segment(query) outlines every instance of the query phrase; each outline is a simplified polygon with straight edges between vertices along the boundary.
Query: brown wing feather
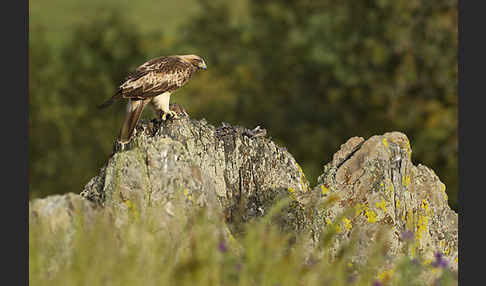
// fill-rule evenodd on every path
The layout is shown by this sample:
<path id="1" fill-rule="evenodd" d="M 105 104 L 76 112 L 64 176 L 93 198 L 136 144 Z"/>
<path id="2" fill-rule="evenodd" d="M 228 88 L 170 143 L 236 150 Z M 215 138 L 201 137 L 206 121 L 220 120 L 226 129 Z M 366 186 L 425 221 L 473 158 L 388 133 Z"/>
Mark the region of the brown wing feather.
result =
<path id="1" fill-rule="evenodd" d="M 174 61 L 174 56 L 165 56 L 153 59 L 152 59 L 146 62 L 138 67 L 132 72 L 131 72 L 126 76 L 125 81 L 132 80 L 136 80 L 145 75 L 149 72 L 152 71 L 160 69 L 161 66 L 169 64 Z"/>
<path id="2" fill-rule="evenodd" d="M 119 87 L 122 91 L 122 98 L 141 99 L 156 96 L 167 91 L 173 91 L 183 86 L 189 79 L 197 69 L 191 64 L 175 56 L 171 56 L 169 57 L 162 57 L 151 60 L 138 67 L 135 71 L 131 73 L 127 76 L 126 81 Z"/>

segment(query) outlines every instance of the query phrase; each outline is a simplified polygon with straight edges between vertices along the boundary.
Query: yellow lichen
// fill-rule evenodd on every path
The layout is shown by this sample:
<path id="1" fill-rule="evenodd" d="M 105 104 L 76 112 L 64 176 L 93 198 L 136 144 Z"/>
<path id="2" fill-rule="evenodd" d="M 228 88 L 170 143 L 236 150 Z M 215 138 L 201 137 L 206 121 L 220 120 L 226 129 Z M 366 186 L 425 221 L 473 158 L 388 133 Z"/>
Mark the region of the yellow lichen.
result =
<path id="1" fill-rule="evenodd" d="M 329 225 L 332 223 L 330 219 L 326 217 L 325 220 L 326 224 Z"/>
<path id="2" fill-rule="evenodd" d="M 183 192 L 185 196 L 186 196 L 188 200 L 192 201 L 192 195 L 190 195 L 188 190 L 186 189 L 184 189 Z"/>
<path id="3" fill-rule="evenodd" d="M 385 139 L 384 137 L 382 141 L 385 147 L 388 147 L 388 143 L 386 137 Z"/>
<path id="4" fill-rule="evenodd" d="M 355 208 L 356 212 L 355 210 L 355 216 L 359 216 L 367 207 L 362 204 L 358 203 L 359 204 L 356 204 Z"/>
<path id="5" fill-rule="evenodd" d="M 386 206 L 386 202 L 383 198 L 381 202 L 379 202 L 375 203 L 376 207 L 384 211 L 385 213 L 387 210 Z"/>
<path id="6" fill-rule="evenodd" d="M 428 226 L 428 216 L 424 215 L 420 215 L 417 223 L 417 227 L 416 236 L 418 241 L 420 241 L 423 237 L 423 233 L 427 230 Z"/>
<path id="7" fill-rule="evenodd" d="M 447 203 L 448 200 L 448 196 L 446 192 L 446 188 L 445 184 L 441 183 L 441 189 L 444 194 L 444 199 Z"/>
<path id="8" fill-rule="evenodd" d="M 456 256 L 455 260 L 454 260 L 457 265 L 458 262 L 458 256 Z"/>
<path id="9" fill-rule="evenodd" d="M 325 194 L 329 193 L 330 190 L 326 187 L 323 185 L 321 185 L 321 191 L 322 195 L 327 195 Z"/>
<path id="10" fill-rule="evenodd" d="M 303 192 L 305 192 L 309 189 L 308 182 L 305 181 L 305 175 L 301 167 L 297 162 L 296 164 L 297 168 L 300 175 L 300 184 L 302 188 Z"/>
<path id="11" fill-rule="evenodd" d="M 391 280 L 394 274 L 395 269 L 391 269 L 387 271 L 386 270 L 379 274 L 377 278 L 378 278 L 379 281 L 383 282 L 387 282 Z"/>
<path id="12" fill-rule="evenodd" d="M 342 229 L 341 229 L 340 225 L 336 225 L 336 232 L 338 233 L 342 233 Z"/>
<path id="13" fill-rule="evenodd" d="M 410 183 L 411 180 L 409 175 L 406 175 L 402 177 L 402 181 L 404 186 L 407 187 L 411 184 Z"/>
<path id="14" fill-rule="evenodd" d="M 425 199 L 424 198 L 421 205 L 422 209 L 424 209 L 427 214 L 429 210 L 429 204 L 427 200 Z"/>
<path id="15" fill-rule="evenodd" d="M 373 223 L 377 221 L 377 217 L 376 213 L 372 210 L 370 210 L 368 206 L 361 204 L 357 203 L 359 204 L 356 204 L 355 209 L 356 210 L 355 215 L 358 216 L 364 211 L 368 221 L 369 222 Z"/>
<path id="16" fill-rule="evenodd" d="M 398 199 L 396 199 L 396 208 L 400 208 L 400 200 Z"/>
<path id="17" fill-rule="evenodd" d="M 301 173 L 302 175 L 303 171 L 301 167 L 297 162 L 296 165 L 296 166 L 300 174 Z"/>
<path id="18" fill-rule="evenodd" d="M 348 231 L 352 229 L 352 225 L 350 220 L 346 218 L 344 218 L 343 221 L 344 226 L 347 231 L 348 229 Z"/>
<path id="19" fill-rule="evenodd" d="M 292 187 L 288 187 L 288 191 L 290 194 L 290 196 L 292 200 L 296 200 L 296 198 L 295 189 Z"/>
<path id="20" fill-rule="evenodd" d="M 138 221 L 139 217 L 139 215 L 134 204 L 129 200 L 125 200 L 124 202 L 127 207 L 129 210 L 131 214 L 132 214 L 136 221 Z"/>
<path id="21" fill-rule="evenodd" d="M 368 219 L 368 222 L 373 223 L 375 223 L 377 221 L 376 214 L 373 210 L 369 210 L 368 208 L 364 210 L 366 211 L 365 212 Z"/>

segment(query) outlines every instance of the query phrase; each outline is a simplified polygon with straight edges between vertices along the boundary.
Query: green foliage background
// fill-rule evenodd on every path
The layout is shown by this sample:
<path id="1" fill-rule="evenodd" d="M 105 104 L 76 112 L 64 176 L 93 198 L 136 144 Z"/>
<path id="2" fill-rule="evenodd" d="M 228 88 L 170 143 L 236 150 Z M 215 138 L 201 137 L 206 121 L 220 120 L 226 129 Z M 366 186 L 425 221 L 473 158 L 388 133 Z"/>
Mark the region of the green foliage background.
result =
<path id="1" fill-rule="evenodd" d="M 413 151 L 412 160 L 432 168 L 446 185 L 451 206 L 457 210 L 458 175 L 457 170 L 458 141 L 457 124 L 457 51 L 457 1 L 380 0 L 340 1 L 239 0 L 235 1 L 205 0 L 120 2 L 106 1 L 102 5 L 95 1 L 63 1 L 53 0 L 42 2 L 30 1 L 29 59 L 30 67 L 30 195 L 36 197 L 54 193 L 77 192 L 96 174 L 109 155 L 123 119 L 124 104 L 120 103 L 103 112 L 94 107 L 111 96 L 126 73 L 148 59 L 162 55 L 194 53 L 204 56 L 209 71 L 200 73 L 172 97 L 172 101 L 183 105 L 193 118 L 204 118 L 217 126 L 223 121 L 252 128 L 258 125 L 266 128 L 272 138 L 292 152 L 312 183 L 321 172 L 322 167 L 348 138 L 355 136 L 367 137 L 394 130 L 404 132 L 410 139 Z M 150 111 L 145 111 L 144 117 L 154 116 Z"/>

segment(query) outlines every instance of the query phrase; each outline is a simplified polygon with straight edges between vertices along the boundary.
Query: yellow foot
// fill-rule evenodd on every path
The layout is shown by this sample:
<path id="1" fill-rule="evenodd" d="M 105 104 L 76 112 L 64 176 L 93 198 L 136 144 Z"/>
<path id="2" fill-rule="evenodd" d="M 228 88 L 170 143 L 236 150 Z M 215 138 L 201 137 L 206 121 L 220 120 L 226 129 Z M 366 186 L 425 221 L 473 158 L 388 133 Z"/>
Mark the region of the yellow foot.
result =
<path id="1" fill-rule="evenodd" d="M 168 115 L 174 119 L 180 118 L 179 117 L 175 111 L 170 110 L 167 112 L 162 112 L 163 114 L 161 118 L 164 122 L 167 118 L 167 114 Z"/>

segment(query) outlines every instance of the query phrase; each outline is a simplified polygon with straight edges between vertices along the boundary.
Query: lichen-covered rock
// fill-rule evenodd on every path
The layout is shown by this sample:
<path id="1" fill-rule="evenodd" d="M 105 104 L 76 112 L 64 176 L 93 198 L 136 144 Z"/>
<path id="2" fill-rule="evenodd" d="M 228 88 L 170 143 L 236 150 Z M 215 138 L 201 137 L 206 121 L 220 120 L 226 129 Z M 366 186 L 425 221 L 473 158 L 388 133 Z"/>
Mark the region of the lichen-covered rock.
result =
<path id="1" fill-rule="evenodd" d="M 127 216 L 140 217 L 152 206 L 162 206 L 166 218 L 183 215 L 204 206 L 216 216 L 223 216 L 232 234 L 238 234 L 245 222 L 264 215 L 281 198 L 291 198 L 291 205 L 282 211 L 277 221 L 283 230 L 298 233 L 311 233 L 313 243 L 318 243 L 320 231 L 330 225 L 344 210 L 354 207 L 353 213 L 347 213 L 335 227 L 338 234 L 333 251 L 350 240 L 351 233 L 358 238 L 358 250 L 355 259 L 356 263 L 365 263 L 367 255 L 382 227 L 388 227 L 388 255 L 393 256 L 399 253 L 406 243 L 413 242 L 408 251 L 412 256 L 420 254 L 432 261 L 435 253 L 442 252 L 448 260 L 450 268 L 457 269 L 457 214 L 449 208 L 444 185 L 430 169 L 422 165 L 414 166 L 411 161 L 411 148 L 407 137 L 398 131 L 368 138 L 352 137 L 335 153 L 331 162 L 327 164 L 315 187 L 311 189 L 304 174 L 292 155 L 265 137 L 267 131 L 258 127 L 252 130 L 241 127 L 224 124 L 217 128 L 202 120 L 192 120 L 178 107 L 179 119 L 162 122 L 155 120 L 139 124 L 136 135 L 126 150 L 115 152 L 96 176 L 85 187 L 81 194 L 84 198 L 112 208 L 118 212 L 115 218 L 118 224 L 127 222 Z M 323 207 L 322 202 L 332 195 L 338 198 L 336 203 Z"/>
<path id="2" fill-rule="evenodd" d="M 419 254 L 432 261 L 435 253 L 443 253 L 448 260 L 450 268 L 457 269 L 458 250 L 457 246 L 458 232 L 458 215 L 448 207 L 444 185 L 432 170 L 422 165 L 414 166 L 411 161 L 411 146 L 406 136 L 398 132 L 392 132 L 379 136 L 374 136 L 365 141 L 363 138 L 355 137 L 348 140 L 334 156 L 332 161 L 324 167 L 324 172 L 318 179 L 318 185 L 313 189 L 313 193 L 320 193 L 323 198 L 332 194 L 338 197 L 337 203 L 320 211 L 320 215 L 315 217 L 317 224 L 328 224 L 347 208 L 354 207 L 356 211 L 344 217 L 338 226 L 339 242 L 343 243 L 348 240 L 351 232 L 358 232 L 358 251 L 364 258 L 374 240 L 380 226 L 390 226 L 392 230 L 389 239 L 389 255 L 397 255 L 408 239 L 413 241 L 409 250 L 411 256 Z"/>
<path id="3" fill-rule="evenodd" d="M 174 205 L 174 196 L 185 196 L 186 205 L 192 208 L 196 204 L 223 213 L 229 226 L 233 232 L 239 232 L 243 223 L 253 218 L 263 216 L 270 207 L 279 199 L 290 196 L 294 200 L 290 207 L 285 209 L 281 214 L 282 228 L 295 231 L 305 229 L 309 222 L 302 210 L 302 205 L 299 200 L 304 193 L 310 190 L 308 182 L 300 167 L 288 152 L 263 136 L 265 131 L 259 128 L 251 130 L 241 127 L 235 127 L 225 124 L 217 129 L 205 121 L 192 120 L 183 113 L 180 119 L 164 122 L 154 120 L 140 124 L 132 144 L 127 151 L 117 152 L 110 158 L 99 174 L 86 185 L 81 195 L 86 198 L 107 205 L 111 205 L 120 208 L 127 208 L 127 204 L 141 212 L 149 206 L 155 204 L 167 205 L 168 212 Z"/>

